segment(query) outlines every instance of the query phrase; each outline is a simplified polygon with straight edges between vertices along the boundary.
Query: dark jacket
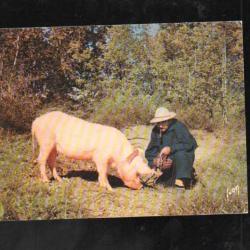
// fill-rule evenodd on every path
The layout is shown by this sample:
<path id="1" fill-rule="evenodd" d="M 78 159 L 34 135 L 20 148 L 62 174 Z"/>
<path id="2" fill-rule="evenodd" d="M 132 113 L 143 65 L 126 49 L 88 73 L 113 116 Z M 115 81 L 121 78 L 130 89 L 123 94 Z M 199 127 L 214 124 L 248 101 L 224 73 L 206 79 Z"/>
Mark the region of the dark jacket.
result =
<path id="1" fill-rule="evenodd" d="M 165 132 L 161 135 L 160 136 L 160 131 L 158 127 L 156 125 L 153 129 L 151 134 L 151 138 L 148 146 L 145 152 L 145 156 L 148 161 L 149 166 L 152 166 L 153 160 L 161 150 L 163 147 L 168 146 L 171 148 L 170 158 L 174 160 L 176 153 L 181 152 L 194 153 L 194 152 L 198 145 L 195 139 L 191 134 L 185 125 L 181 122 L 175 119 L 173 119 L 173 120 L 166 132 Z"/>

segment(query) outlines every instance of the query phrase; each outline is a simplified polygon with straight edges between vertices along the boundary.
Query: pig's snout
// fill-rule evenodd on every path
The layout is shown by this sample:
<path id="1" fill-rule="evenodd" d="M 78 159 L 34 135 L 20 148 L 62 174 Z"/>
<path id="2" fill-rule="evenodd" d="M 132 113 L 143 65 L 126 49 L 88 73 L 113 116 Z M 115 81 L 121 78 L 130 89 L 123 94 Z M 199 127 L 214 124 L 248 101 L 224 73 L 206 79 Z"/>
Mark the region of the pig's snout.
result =
<path id="1" fill-rule="evenodd" d="M 125 182 L 125 185 L 129 187 L 130 188 L 135 189 L 133 190 L 138 190 L 142 188 L 143 186 L 140 182 L 139 180 L 135 180 L 133 181 L 129 181 Z"/>

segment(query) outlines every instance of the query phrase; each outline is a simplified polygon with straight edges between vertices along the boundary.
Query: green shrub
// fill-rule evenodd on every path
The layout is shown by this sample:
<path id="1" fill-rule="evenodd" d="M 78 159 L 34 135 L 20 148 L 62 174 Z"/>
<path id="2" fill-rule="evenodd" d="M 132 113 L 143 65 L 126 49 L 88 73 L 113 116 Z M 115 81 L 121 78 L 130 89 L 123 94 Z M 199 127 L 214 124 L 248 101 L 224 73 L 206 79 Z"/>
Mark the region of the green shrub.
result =
<path id="1" fill-rule="evenodd" d="M 172 103 L 165 106 L 177 113 L 177 118 L 184 122 L 189 128 L 194 129 L 205 129 L 211 132 L 220 129 L 224 129 L 226 127 L 232 130 L 235 129 L 245 129 L 245 113 L 244 104 L 239 103 L 232 105 L 228 105 L 227 110 L 226 121 L 224 121 L 222 114 L 221 107 L 216 104 L 212 111 L 212 116 L 206 109 L 206 108 L 201 105 L 183 105 L 180 103 Z"/>
<path id="2" fill-rule="evenodd" d="M 114 91 L 113 95 L 105 98 L 100 101 L 95 107 L 95 111 L 90 118 L 92 121 L 117 127 L 119 128 L 137 124 L 147 124 L 153 115 L 157 107 L 157 103 L 154 96 L 152 97 L 148 95 L 139 94 L 137 95 L 132 95 L 129 89 L 124 92 L 116 90 L 118 91 Z"/>
<path id="3" fill-rule="evenodd" d="M 208 114 L 196 106 L 192 106 L 184 107 L 177 104 L 175 108 L 173 109 L 177 114 L 177 118 L 184 122 L 189 128 L 194 129 L 207 129 L 212 130 L 214 129 L 216 125 L 214 121 L 209 118 L 209 114 Z"/>
<path id="4" fill-rule="evenodd" d="M 8 128 L 15 129 L 21 131 L 26 131 L 30 129 L 32 120 L 35 118 L 37 110 L 41 107 L 41 99 L 33 94 L 31 89 L 30 89 L 27 80 L 26 82 L 24 78 L 20 77 L 18 79 L 12 80 L 1 86 L 0 97 L 0 117 L 1 125 Z"/>

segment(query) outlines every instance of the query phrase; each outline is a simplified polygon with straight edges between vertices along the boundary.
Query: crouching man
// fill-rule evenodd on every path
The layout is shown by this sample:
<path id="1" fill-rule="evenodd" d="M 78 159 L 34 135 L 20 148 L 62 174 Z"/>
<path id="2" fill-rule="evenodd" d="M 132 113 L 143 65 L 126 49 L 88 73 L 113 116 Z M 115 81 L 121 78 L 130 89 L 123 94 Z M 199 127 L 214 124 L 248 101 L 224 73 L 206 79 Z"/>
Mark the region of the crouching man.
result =
<path id="1" fill-rule="evenodd" d="M 166 185 L 173 185 L 180 188 L 188 189 L 192 186 L 195 172 L 193 166 L 195 155 L 195 150 L 198 146 L 196 141 L 187 128 L 183 123 L 175 119 L 176 114 L 163 107 L 161 107 L 156 110 L 154 118 L 149 122 L 156 125 L 152 128 L 151 139 L 145 152 L 145 156 L 148 161 L 148 165 L 152 168 L 160 168 L 164 173 L 158 181 L 164 181 Z"/>

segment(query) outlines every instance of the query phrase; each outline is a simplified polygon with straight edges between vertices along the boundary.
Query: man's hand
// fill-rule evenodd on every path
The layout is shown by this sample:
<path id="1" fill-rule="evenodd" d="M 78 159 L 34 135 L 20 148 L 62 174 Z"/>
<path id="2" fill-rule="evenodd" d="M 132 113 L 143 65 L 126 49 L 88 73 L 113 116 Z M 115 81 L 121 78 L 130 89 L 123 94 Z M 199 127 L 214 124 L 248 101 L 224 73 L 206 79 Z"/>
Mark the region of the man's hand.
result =
<path id="1" fill-rule="evenodd" d="M 162 167 L 164 169 L 166 169 L 171 168 L 172 164 L 173 161 L 169 158 L 165 159 L 167 160 L 163 160 Z"/>
<path id="2" fill-rule="evenodd" d="M 166 169 L 171 168 L 173 161 L 169 158 L 167 154 L 163 153 L 162 154 L 162 150 L 161 153 L 159 153 L 157 157 L 155 157 L 153 161 L 153 165 L 155 168 Z"/>
<path id="3" fill-rule="evenodd" d="M 163 148 L 162 149 L 160 153 L 162 156 L 162 154 L 167 155 L 169 155 L 171 151 L 171 148 L 167 146 Z"/>

